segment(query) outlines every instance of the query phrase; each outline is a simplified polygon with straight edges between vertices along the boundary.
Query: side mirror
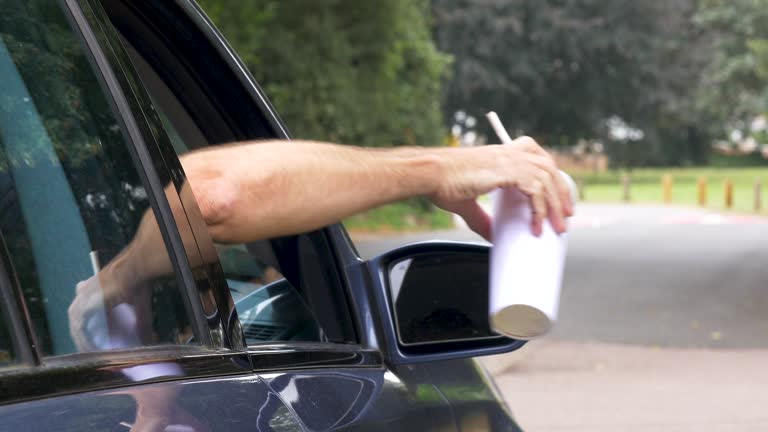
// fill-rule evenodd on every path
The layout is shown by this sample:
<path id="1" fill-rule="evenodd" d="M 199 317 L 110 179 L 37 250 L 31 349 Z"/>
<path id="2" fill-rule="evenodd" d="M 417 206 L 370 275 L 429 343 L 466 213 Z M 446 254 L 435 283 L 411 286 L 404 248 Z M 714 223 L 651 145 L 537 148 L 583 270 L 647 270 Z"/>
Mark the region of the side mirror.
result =
<path id="1" fill-rule="evenodd" d="M 432 241 L 408 245 L 387 253 L 368 262 L 369 269 L 374 278 L 375 297 L 381 312 L 384 336 L 388 347 L 386 354 L 393 363 L 399 364 L 470 357 L 508 352 L 519 348 L 526 342 L 505 337 L 491 331 L 488 318 L 489 246 L 480 244 Z"/>

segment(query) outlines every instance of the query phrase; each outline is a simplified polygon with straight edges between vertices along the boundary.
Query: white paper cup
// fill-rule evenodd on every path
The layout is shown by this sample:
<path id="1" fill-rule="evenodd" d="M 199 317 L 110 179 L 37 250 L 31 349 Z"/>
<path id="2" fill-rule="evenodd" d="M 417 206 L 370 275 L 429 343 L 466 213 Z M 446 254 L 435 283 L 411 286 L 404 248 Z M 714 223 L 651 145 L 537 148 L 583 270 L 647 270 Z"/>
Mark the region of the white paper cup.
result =
<path id="1" fill-rule="evenodd" d="M 542 236 L 535 237 L 531 230 L 532 215 L 528 197 L 514 187 L 513 189 L 495 191 L 493 238 L 494 245 L 491 252 L 489 315 L 491 327 L 500 334 L 517 339 L 527 340 L 546 334 L 557 319 L 566 248 L 567 234 L 556 234 L 548 221 L 544 221 Z M 562 173 L 571 187 L 571 196 L 575 200 L 575 183 L 567 174 Z"/>

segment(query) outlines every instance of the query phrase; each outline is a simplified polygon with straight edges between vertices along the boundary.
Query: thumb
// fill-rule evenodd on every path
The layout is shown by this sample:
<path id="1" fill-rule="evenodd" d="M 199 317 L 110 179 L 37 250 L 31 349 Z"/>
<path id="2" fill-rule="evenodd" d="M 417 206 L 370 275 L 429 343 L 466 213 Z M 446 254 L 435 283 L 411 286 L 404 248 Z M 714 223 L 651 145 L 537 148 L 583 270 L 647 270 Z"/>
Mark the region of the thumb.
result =
<path id="1" fill-rule="evenodd" d="M 476 200 L 467 200 L 453 210 L 459 215 L 467 224 L 470 229 L 478 234 L 488 241 L 492 243 L 492 219 L 480 205 L 478 204 Z"/>

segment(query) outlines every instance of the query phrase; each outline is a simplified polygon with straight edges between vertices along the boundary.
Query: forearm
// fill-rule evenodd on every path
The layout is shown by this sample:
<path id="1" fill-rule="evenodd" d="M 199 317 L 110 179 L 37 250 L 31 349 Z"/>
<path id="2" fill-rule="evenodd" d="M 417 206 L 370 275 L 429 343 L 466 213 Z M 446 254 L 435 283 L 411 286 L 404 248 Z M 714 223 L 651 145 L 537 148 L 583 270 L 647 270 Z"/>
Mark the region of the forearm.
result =
<path id="1" fill-rule="evenodd" d="M 303 141 L 270 141 L 220 147 L 184 155 L 182 163 L 212 236 L 217 242 L 228 243 L 244 242 L 313 230 L 338 221 L 350 215 L 387 203 L 414 196 L 431 195 L 439 185 L 442 174 L 442 150 L 417 148 L 371 149 Z"/>

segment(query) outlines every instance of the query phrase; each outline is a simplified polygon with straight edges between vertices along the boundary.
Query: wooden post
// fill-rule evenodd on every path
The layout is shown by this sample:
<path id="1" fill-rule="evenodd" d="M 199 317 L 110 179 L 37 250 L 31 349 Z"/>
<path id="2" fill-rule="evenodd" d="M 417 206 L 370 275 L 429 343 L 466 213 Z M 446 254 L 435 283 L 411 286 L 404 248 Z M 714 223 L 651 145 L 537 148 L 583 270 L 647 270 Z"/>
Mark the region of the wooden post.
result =
<path id="1" fill-rule="evenodd" d="M 581 178 L 577 178 L 576 181 L 577 190 L 578 194 L 578 200 L 580 201 L 584 201 L 585 195 L 585 183 L 583 179 Z"/>
<path id="2" fill-rule="evenodd" d="M 724 185 L 725 207 L 727 209 L 731 209 L 733 206 L 733 183 L 729 180 L 725 180 Z"/>
<path id="3" fill-rule="evenodd" d="M 762 206 L 762 184 L 759 178 L 755 180 L 754 187 L 754 213 L 760 213 Z"/>
<path id="4" fill-rule="evenodd" d="M 623 193 L 623 201 L 628 202 L 632 201 L 631 200 L 631 195 L 630 191 L 631 187 L 631 180 L 629 175 L 625 173 L 622 177 Z"/>
<path id="5" fill-rule="evenodd" d="M 670 174 L 666 174 L 662 177 L 663 197 L 663 203 L 670 203 L 672 200 L 672 194 L 673 178 Z"/>
<path id="6" fill-rule="evenodd" d="M 697 201 L 699 206 L 705 207 L 707 203 L 707 181 L 706 177 L 699 177 L 697 183 L 697 194 L 698 198 Z"/>

